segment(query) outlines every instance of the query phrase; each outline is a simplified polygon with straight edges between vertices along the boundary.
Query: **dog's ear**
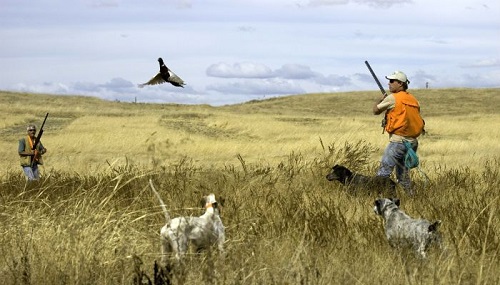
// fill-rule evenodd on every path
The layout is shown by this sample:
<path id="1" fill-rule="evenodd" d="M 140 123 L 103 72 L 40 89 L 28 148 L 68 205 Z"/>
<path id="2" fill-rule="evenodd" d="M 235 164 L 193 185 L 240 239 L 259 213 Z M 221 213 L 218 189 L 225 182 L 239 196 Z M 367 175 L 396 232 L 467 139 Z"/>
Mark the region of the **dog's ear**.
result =
<path id="1" fill-rule="evenodd" d="M 431 232 L 436 232 L 438 229 L 441 223 L 441 222 L 442 221 L 438 220 L 436 221 L 428 227 L 428 231 Z"/>
<path id="2" fill-rule="evenodd" d="M 218 203 L 219 204 L 222 206 L 226 205 L 225 204 L 225 197 L 221 196 L 219 196 Z"/>
<path id="3" fill-rule="evenodd" d="M 376 199 L 374 203 L 376 211 L 377 212 L 375 213 L 380 215 L 382 212 L 382 205 L 383 201 L 380 199 Z"/>
<path id="4" fill-rule="evenodd" d="M 348 177 L 352 176 L 352 172 L 346 167 L 342 167 L 342 170 L 346 177 Z"/>
<path id="5" fill-rule="evenodd" d="M 207 201 L 206 197 L 204 197 L 200 199 L 200 206 L 201 208 L 205 208 L 206 206 Z"/>
<path id="6" fill-rule="evenodd" d="M 396 206 L 400 207 L 400 199 L 396 198 L 391 198 L 391 202 L 392 200 Z"/>

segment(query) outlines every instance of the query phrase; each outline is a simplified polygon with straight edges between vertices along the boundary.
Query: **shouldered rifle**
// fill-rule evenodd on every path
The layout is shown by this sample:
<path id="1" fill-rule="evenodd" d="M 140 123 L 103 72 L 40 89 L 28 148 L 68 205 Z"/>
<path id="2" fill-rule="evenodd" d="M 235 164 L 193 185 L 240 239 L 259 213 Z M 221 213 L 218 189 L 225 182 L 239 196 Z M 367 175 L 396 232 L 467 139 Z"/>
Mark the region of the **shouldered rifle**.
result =
<path id="1" fill-rule="evenodd" d="M 43 128 L 49 114 L 47 112 L 45 117 L 38 133 L 33 144 L 32 150 L 34 150 L 35 154 L 32 159 L 31 163 L 31 167 L 33 167 L 35 162 L 38 155 L 37 147 L 43 134 Z"/>
<path id="2" fill-rule="evenodd" d="M 371 74 L 378 86 L 384 98 L 387 96 L 388 96 L 386 92 L 376 75 L 367 60 L 365 63 Z M 382 118 L 381 126 L 383 129 L 382 133 L 384 133 L 385 128 L 386 124 L 386 116 L 384 116 L 383 120 Z"/>

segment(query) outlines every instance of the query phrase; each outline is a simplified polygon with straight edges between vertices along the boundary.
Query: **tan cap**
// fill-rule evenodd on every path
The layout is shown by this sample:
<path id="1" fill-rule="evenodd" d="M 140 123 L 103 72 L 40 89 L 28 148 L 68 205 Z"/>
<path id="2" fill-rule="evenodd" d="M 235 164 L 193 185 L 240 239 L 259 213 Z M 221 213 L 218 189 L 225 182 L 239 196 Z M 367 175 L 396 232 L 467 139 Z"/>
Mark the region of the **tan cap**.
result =
<path id="1" fill-rule="evenodd" d="M 406 74 L 400 71 L 396 71 L 390 75 L 388 75 L 387 74 L 386 79 L 394 79 L 399 81 L 402 82 L 409 84 L 410 82 L 407 78 Z"/>

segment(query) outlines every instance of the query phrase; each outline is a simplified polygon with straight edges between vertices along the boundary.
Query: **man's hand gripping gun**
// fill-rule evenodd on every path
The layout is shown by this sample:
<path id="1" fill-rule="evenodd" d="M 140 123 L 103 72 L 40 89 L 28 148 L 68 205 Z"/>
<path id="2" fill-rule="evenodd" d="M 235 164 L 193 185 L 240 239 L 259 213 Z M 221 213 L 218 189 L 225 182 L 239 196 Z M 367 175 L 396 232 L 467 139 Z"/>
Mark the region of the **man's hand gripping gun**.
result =
<path id="1" fill-rule="evenodd" d="M 46 115 L 38 133 L 35 139 L 32 149 L 34 151 L 34 155 L 32 158 L 31 163 L 31 167 L 33 167 L 36 162 L 39 158 L 39 154 L 40 155 L 37 149 L 37 147 L 39 143 L 44 131 L 43 128 L 49 114 L 50 113 L 46 113 Z"/>

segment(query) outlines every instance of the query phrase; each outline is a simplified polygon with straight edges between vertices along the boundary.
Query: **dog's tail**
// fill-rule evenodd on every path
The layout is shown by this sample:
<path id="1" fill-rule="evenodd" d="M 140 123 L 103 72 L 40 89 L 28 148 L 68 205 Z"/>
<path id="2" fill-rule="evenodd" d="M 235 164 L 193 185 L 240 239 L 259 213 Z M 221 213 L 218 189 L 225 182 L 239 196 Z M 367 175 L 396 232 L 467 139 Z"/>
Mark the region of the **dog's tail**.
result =
<path id="1" fill-rule="evenodd" d="M 155 194 L 158 199 L 160 203 L 160 205 L 162 209 L 167 223 L 170 221 L 170 216 L 164 203 L 159 194 L 156 190 L 151 179 L 150 178 L 149 183 L 150 187 Z"/>
<path id="2" fill-rule="evenodd" d="M 438 220 L 436 221 L 430 225 L 429 224 L 428 231 L 431 232 L 436 232 L 438 229 L 441 223 L 441 222 L 442 221 Z"/>

